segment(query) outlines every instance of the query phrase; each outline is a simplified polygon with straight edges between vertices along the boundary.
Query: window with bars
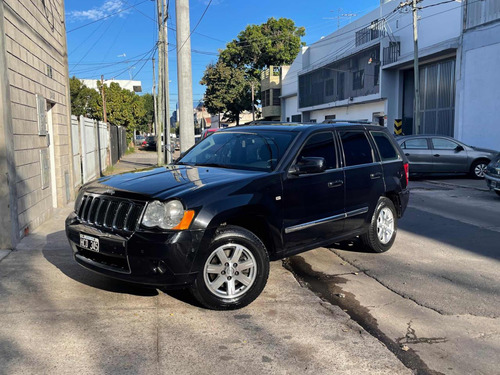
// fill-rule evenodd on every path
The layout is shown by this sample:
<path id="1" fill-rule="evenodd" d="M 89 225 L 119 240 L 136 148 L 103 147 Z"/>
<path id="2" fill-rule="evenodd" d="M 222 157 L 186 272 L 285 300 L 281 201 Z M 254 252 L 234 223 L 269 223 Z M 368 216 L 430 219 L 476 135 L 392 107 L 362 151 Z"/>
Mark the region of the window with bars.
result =
<path id="1" fill-rule="evenodd" d="M 47 102 L 45 98 L 41 95 L 37 94 L 36 97 L 37 110 L 38 130 L 38 134 L 42 136 L 48 135 L 47 134 Z"/>

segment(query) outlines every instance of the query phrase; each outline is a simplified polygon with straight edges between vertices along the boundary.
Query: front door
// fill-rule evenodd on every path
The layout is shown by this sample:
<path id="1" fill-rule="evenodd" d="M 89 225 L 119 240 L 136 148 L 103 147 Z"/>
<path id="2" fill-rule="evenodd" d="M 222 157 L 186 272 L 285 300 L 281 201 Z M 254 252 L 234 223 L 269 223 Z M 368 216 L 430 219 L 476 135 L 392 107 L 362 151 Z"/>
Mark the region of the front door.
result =
<path id="1" fill-rule="evenodd" d="M 319 243 L 323 243 L 338 236 L 343 232 L 344 218 L 344 172 L 339 166 L 333 133 L 330 131 L 312 134 L 306 141 L 295 159 L 295 163 L 299 162 L 304 157 L 321 157 L 325 159 L 326 170 L 320 173 L 306 174 L 297 176 L 289 174 L 285 179 L 283 189 L 284 211 L 284 233 L 285 249 L 289 252 Z"/>
<path id="2" fill-rule="evenodd" d="M 431 138 L 433 161 L 433 173 L 464 173 L 468 172 L 468 160 L 467 153 L 463 147 L 456 148 L 460 145 L 453 141 L 443 138 Z"/>

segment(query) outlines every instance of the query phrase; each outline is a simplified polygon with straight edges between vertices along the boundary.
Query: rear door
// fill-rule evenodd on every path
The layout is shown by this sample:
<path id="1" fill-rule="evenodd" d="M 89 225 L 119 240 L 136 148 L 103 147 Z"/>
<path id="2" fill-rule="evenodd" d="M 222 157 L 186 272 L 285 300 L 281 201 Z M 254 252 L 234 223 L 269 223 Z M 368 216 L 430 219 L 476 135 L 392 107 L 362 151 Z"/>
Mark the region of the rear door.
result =
<path id="1" fill-rule="evenodd" d="M 402 148 L 405 154 L 408 159 L 410 167 L 410 173 L 433 173 L 433 158 L 432 151 L 429 145 L 428 139 L 423 137 L 421 138 L 414 138 L 408 139 L 401 144 L 401 148 Z"/>
<path id="2" fill-rule="evenodd" d="M 385 188 L 382 165 L 376 159 L 374 150 L 365 131 L 366 130 L 351 129 L 347 130 L 339 130 L 338 134 L 342 146 L 344 157 L 345 189 L 346 193 L 345 200 L 346 219 L 344 228 L 346 233 L 360 229 L 365 223 L 370 221 L 374 210 L 380 196 L 384 194 Z"/>
<path id="3" fill-rule="evenodd" d="M 459 144 L 449 139 L 437 137 L 432 137 L 431 141 L 433 160 L 433 172 L 438 173 L 464 173 L 468 172 L 468 160 L 467 153 L 462 146 L 458 148 Z"/>
<path id="4" fill-rule="evenodd" d="M 284 233 L 285 249 L 289 252 L 332 239 L 342 234 L 344 222 L 344 173 L 340 166 L 333 131 L 323 131 L 309 136 L 295 158 L 294 164 L 303 157 L 324 157 L 326 164 L 326 170 L 320 173 L 305 174 L 297 176 L 288 174 L 283 183 L 284 223 Z"/>

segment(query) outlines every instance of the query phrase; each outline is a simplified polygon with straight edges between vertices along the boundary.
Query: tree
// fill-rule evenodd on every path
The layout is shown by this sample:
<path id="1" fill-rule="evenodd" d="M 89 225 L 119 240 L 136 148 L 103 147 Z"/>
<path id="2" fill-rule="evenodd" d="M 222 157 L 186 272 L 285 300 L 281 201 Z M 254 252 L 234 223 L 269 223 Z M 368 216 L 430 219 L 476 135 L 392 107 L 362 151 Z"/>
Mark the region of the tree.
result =
<path id="1" fill-rule="evenodd" d="M 71 110 L 71 114 L 77 116 L 82 115 L 91 118 L 95 118 L 99 115 L 97 113 L 99 109 L 98 102 L 99 104 L 100 97 L 99 93 L 95 90 L 89 88 L 83 84 L 80 80 L 73 76 L 70 80 L 70 88 Z"/>
<path id="2" fill-rule="evenodd" d="M 200 83 L 207 86 L 204 96 L 204 103 L 208 112 L 214 114 L 223 112 L 226 118 L 239 124 L 239 116 L 242 111 L 251 108 L 251 87 L 244 71 L 227 65 L 220 60 L 215 64 L 210 64 L 205 71 L 204 75 Z"/>
<path id="3" fill-rule="evenodd" d="M 301 42 L 301 37 L 305 36 L 305 31 L 304 27 L 296 27 L 293 20 L 285 18 L 269 18 L 266 22 L 260 25 L 248 25 L 245 30 L 239 33 L 237 38 L 227 44 L 226 49 L 221 52 L 220 59 L 225 63 L 236 68 L 246 68 L 248 73 L 260 81 L 260 71 L 272 65 L 280 66 L 281 65 L 291 64 L 305 43 Z"/>
<path id="4" fill-rule="evenodd" d="M 251 110 L 253 105 L 251 98 L 251 87 L 252 81 L 256 92 L 256 97 L 260 97 L 260 74 L 263 69 L 273 65 L 279 65 L 291 64 L 299 52 L 302 45 L 301 37 L 305 35 L 305 29 L 301 27 L 296 27 L 294 21 L 286 18 L 269 18 L 266 23 L 259 25 L 250 25 L 244 30 L 239 33 L 237 38 L 227 44 L 225 49 L 221 51 L 217 63 L 208 65 L 200 83 L 207 86 L 204 97 L 204 101 L 209 113 L 215 114 L 223 112 L 229 120 L 239 122 L 239 114 L 245 110 Z"/>

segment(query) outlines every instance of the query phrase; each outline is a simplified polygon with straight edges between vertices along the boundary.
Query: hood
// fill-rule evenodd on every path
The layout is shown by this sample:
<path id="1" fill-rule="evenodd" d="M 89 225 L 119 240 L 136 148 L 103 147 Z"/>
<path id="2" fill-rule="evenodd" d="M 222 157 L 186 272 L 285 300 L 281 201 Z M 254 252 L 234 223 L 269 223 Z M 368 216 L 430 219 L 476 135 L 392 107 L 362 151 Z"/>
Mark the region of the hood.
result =
<path id="1" fill-rule="evenodd" d="M 110 188 L 146 196 L 159 199 L 165 198 L 168 196 L 178 195 L 186 191 L 198 189 L 207 186 L 220 185 L 224 185 L 245 179 L 252 179 L 257 176 L 263 174 L 263 172 L 248 171 L 242 170 L 217 168 L 213 167 L 196 167 L 180 165 L 171 165 L 169 166 L 148 169 L 116 175 L 104 177 L 89 185 L 89 188 L 109 189 Z"/>
<path id="2" fill-rule="evenodd" d="M 472 146 L 470 146 L 474 151 L 483 153 L 488 154 L 496 155 L 500 152 L 499 151 L 483 148 Z"/>

